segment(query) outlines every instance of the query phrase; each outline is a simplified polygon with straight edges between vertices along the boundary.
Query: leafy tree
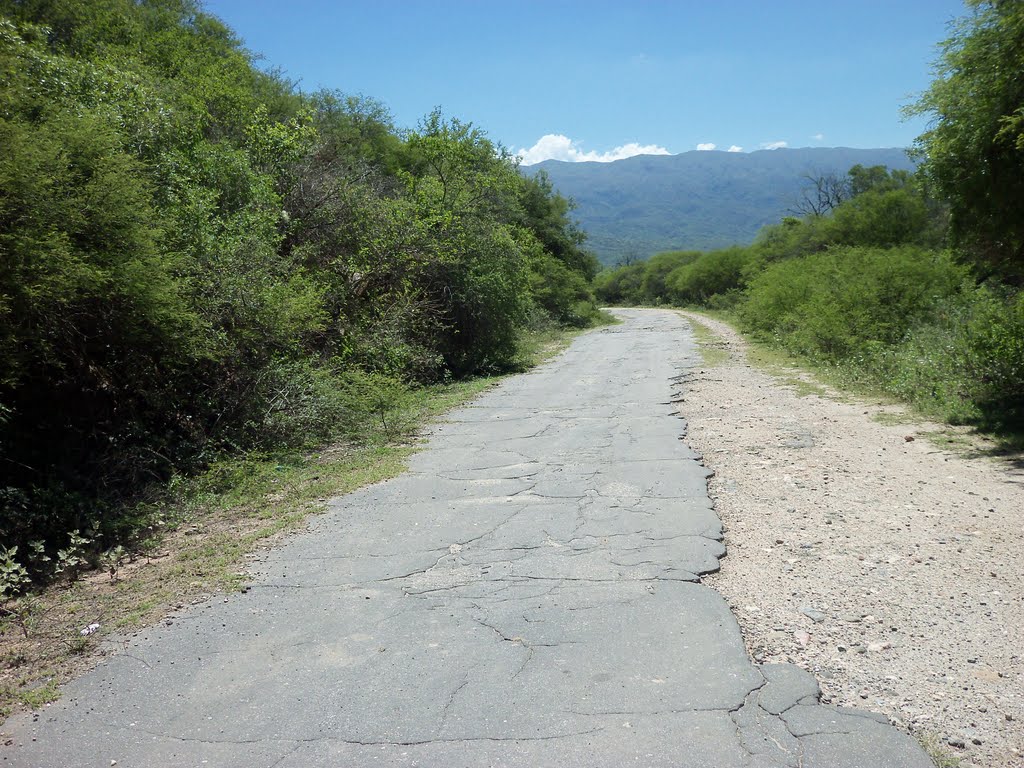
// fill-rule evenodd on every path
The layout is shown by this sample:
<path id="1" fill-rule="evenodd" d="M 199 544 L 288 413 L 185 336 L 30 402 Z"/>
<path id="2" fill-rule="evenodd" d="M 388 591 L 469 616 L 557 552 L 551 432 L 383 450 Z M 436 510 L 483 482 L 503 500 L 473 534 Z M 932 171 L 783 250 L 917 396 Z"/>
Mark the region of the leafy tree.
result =
<path id="1" fill-rule="evenodd" d="M 672 251 L 654 255 L 644 263 L 644 271 L 641 288 L 646 301 L 653 303 L 667 302 L 670 298 L 670 292 L 667 282 L 668 275 L 678 268 L 696 261 L 704 255 L 698 251 Z"/>
<path id="2" fill-rule="evenodd" d="M 594 289 L 595 295 L 600 302 L 612 305 L 629 305 L 640 304 L 644 302 L 642 283 L 644 275 L 644 265 L 642 261 L 623 265 L 616 268 L 603 270 L 594 278 Z"/>
<path id="3" fill-rule="evenodd" d="M 922 197 L 906 189 L 888 189 L 877 187 L 853 197 L 837 208 L 822 228 L 823 233 L 830 244 L 849 245 L 893 246 L 906 243 L 919 242 L 929 229 L 929 208 Z"/>
<path id="4" fill-rule="evenodd" d="M 587 280 L 592 280 L 598 270 L 599 265 L 595 257 L 583 249 L 585 235 L 569 217 L 575 203 L 557 193 L 553 188 L 550 179 L 542 169 L 534 175 L 524 177 L 519 201 L 523 211 L 523 225 L 529 228 L 549 253 L 564 264 L 567 268 L 580 274 Z"/>
<path id="5" fill-rule="evenodd" d="M 897 169 L 893 170 L 881 165 L 867 167 L 857 164 L 850 168 L 847 174 L 850 196 L 854 197 L 869 191 L 885 191 L 905 188 L 910 184 L 912 177 L 908 171 Z"/>
<path id="6" fill-rule="evenodd" d="M 258 69 L 233 32 L 190 0 L 0 0 L 0 377 L 0 536 L 9 547 L 44 538 L 51 550 L 62 546 L 73 529 L 98 526 L 101 536 L 116 535 L 126 524 L 117 506 L 152 482 L 201 467 L 222 452 L 309 444 L 339 436 L 356 440 L 370 420 L 389 430 L 388 413 L 412 383 L 514 366 L 520 334 L 529 317 L 580 326 L 591 322 L 595 310 L 587 279 L 595 269 L 566 201 L 545 180 L 520 176 L 516 159 L 470 124 L 431 113 L 416 132 L 400 133 L 379 101 L 331 92 L 304 95 L 279 74 Z"/>
<path id="7" fill-rule="evenodd" d="M 744 267 L 751 254 L 748 248 L 734 247 L 705 253 L 698 259 L 671 272 L 666 279 L 667 286 L 676 302 L 686 304 L 706 304 L 715 296 L 722 296 L 740 291 L 745 284 Z"/>
<path id="8" fill-rule="evenodd" d="M 1024 4 L 1010 0 L 967 0 L 972 13 L 957 23 L 950 38 L 943 42 L 933 84 L 907 113 L 930 117 L 933 126 L 919 137 L 915 145 L 926 178 L 950 205 L 952 236 L 987 273 L 993 273 L 1019 284 L 1024 277 L 1024 77 Z"/>

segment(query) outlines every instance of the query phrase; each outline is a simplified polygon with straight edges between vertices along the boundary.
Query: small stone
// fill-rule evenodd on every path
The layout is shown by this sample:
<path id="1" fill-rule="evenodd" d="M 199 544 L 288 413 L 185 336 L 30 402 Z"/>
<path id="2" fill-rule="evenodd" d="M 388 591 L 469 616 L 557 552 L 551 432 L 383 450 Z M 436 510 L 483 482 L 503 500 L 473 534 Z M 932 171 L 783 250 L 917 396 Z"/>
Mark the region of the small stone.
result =
<path id="1" fill-rule="evenodd" d="M 967 746 L 963 739 L 956 737 L 949 737 L 946 742 L 951 746 L 955 748 L 963 749 Z"/>
<path id="2" fill-rule="evenodd" d="M 981 739 L 977 737 L 973 737 L 971 740 L 972 744 L 976 745 L 980 745 L 982 744 L 982 740 Z"/>
<path id="3" fill-rule="evenodd" d="M 825 614 L 809 605 L 803 605 L 798 609 L 800 613 L 809 618 L 816 623 L 820 623 L 824 621 L 826 617 Z"/>

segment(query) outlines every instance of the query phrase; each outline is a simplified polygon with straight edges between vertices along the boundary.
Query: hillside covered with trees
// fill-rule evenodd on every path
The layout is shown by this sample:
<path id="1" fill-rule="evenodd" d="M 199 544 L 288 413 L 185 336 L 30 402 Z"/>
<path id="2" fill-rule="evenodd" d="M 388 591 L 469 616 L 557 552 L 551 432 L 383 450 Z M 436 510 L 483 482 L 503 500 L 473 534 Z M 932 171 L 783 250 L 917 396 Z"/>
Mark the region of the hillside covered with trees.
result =
<path id="1" fill-rule="evenodd" d="M 935 82 L 910 111 L 932 117 L 933 125 L 916 143 L 919 173 L 856 164 L 844 177 L 820 177 L 807 189 L 812 211 L 764 228 L 751 246 L 707 251 L 668 251 L 640 263 L 601 272 L 595 283 L 599 298 L 613 304 L 682 304 L 730 311 L 753 335 L 837 371 L 850 380 L 883 388 L 940 418 L 1020 435 L 1024 420 L 1024 163 L 1024 5 L 970 0 L 971 14 L 962 20 L 942 47 Z"/>
<path id="2" fill-rule="evenodd" d="M 334 92 L 301 93 L 286 77 L 259 68 L 233 32 L 191 0 L 1 0 L 0 5 L 0 342 L 0 559 L 7 589 L 25 574 L 46 575 L 69 543 L 88 537 L 98 549 L 129 529 L 124 502 L 177 474 L 198 470 L 222 453 L 307 446 L 359 433 L 365 421 L 382 417 L 390 398 L 425 383 L 517 368 L 523 330 L 548 325 L 586 326 L 596 314 L 588 282 L 597 269 L 569 215 L 569 205 L 543 177 L 523 177 L 512 157 L 471 124 L 434 112 L 414 130 L 398 130 L 383 104 Z"/>
<path id="3" fill-rule="evenodd" d="M 751 243 L 760 229 L 803 207 L 802 191 L 807 179 L 844 174 L 850 167 L 884 165 L 896 170 L 912 170 L 915 165 L 904 149 L 814 148 L 784 148 L 750 152 L 692 151 L 674 155 L 641 155 L 611 162 L 570 162 L 550 160 L 523 169 L 526 174 L 544 173 L 558 191 L 576 202 L 575 214 L 588 237 L 588 246 L 604 265 L 645 259 L 660 251 L 674 249 L 707 250 Z"/>

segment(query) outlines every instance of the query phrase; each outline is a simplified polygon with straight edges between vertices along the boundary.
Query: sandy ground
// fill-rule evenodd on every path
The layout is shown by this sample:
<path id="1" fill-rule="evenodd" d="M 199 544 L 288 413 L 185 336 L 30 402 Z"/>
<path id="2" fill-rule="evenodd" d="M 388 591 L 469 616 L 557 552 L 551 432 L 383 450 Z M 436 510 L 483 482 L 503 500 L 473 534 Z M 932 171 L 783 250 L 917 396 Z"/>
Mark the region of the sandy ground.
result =
<path id="1" fill-rule="evenodd" d="M 878 711 L 966 767 L 999 768 L 1024 765 L 1024 461 L 991 457 L 979 442 L 972 451 L 941 449 L 924 435 L 942 427 L 922 422 L 892 423 L 900 408 L 841 397 L 837 393 L 806 394 L 747 364 L 744 343 L 728 325 L 698 316 L 718 337 L 725 361 L 693 370 L 678 408 L 689 423 L 687 441 L 716 473 L 709 488 L 726 528 L 727 555 L 720 573 L 704 579 L 730 601 L 755 661 L 796 663 L 819 677 L 826 701 Z"/>

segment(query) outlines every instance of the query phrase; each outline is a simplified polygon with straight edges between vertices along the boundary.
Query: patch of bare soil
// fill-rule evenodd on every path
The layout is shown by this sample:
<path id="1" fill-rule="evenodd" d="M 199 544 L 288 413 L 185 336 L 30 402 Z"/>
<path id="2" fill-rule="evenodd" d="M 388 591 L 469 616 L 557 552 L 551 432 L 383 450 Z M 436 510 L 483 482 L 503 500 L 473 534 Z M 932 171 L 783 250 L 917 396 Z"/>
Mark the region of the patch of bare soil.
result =
<path id="1" fill-rule="evenodd" d="M 685 313 L 715 333 L 713 365 L 694 369 L 679 407 L 688 424 L 687 441 L 716 473 L 708 486 L 726 529 L 727 556 L 719 573 L 704 580 L 729 600 L 753 657 L 760 662 L 791 662 L 816 674 L 828 702 L 881 712 L 925 742 L 941 765 L 1004 768 L 1024 766 L 1024 490 L 1024 461 L 1019 457 L 999 457 L 976 437 L 953 453 L 927 437 L 944 427 L 910 420 L 894 406 L 852 400 L 826 389 L 823 394 L 799 394 L 808 387 L 788 385 L 748 364 L 743 339 L 725 323 Z"/>

